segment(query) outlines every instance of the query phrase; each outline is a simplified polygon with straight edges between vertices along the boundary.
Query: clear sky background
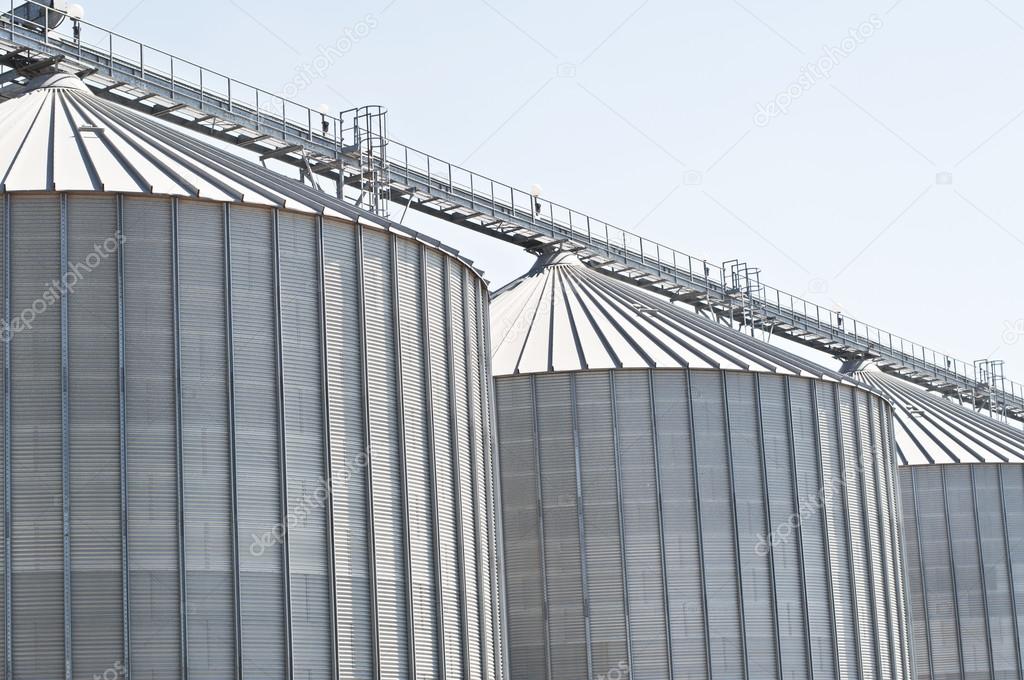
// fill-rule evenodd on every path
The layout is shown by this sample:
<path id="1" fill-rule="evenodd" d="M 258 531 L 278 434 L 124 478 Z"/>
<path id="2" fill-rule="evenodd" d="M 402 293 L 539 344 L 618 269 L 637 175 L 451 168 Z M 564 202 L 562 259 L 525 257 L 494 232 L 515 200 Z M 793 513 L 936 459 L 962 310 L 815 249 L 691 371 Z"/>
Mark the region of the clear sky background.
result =
<path id="1" fill-rule="evenodd" d="M 737 257 L 763 269 L 763 281 L 968 361 L 980 358 L 1006 359 L 1008 377 L 1024 382 L 1024 234 L 1020 160 L 1024 155 L 1024 8 L 1004 0 L 892 0 L 834 4 L 799 0 L 646 1 L 436 0 L 356 0 L 343 2 L 84 0 L 88 20 L 277 93 L 285 91 L 328 45 L 343 48 L 294 98 L 315 107 L 325 102 L 335 109 L 373 103 L 387 105 L 392 138 L 522 188 L 539 182 L 548 198 L 717 263 Z M 410 213 L 406 224 L 440 237 L 478 262 L 496 287 L 524 272 L 533 258 L 508 245 Z"/>

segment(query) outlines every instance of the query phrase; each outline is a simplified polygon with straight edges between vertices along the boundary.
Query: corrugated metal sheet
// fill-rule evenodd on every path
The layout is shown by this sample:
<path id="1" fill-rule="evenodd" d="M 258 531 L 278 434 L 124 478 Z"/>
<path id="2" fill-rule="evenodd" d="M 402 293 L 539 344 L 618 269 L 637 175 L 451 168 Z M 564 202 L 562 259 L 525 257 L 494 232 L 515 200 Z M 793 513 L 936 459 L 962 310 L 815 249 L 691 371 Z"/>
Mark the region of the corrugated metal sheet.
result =
<path id="1" fill-rule="evenodd" d="M 28 310 L 33 327 L 15 332 L 8 351 L 5 470 L 13 521 L 3 565 L 4 665 L 26 680 L 118 674 L 155 680 L 246 677 L 368 680 L 416 677 L 502 680 L 504 662 L 488 344 L 486 282 L 455 251 L 92 95 L 73 77 L 62 76 L 0 106 L 0 196 L 5 257 L 6 322 Z M 65 270 L 102 258 L 72 295 L 46 291 Z M 105 247 L 120 228 L 124 239 Z"/>
<path id="2" fill-rule="evenodd" d="M 150 678 L 217 677 L 390 678 L 409 677 L 414 658 L 421 677 L 500 679 L 497 565 L 494 549 L 489 402 L 482 353 L 487 305 L 484 283 L 456 258 L 385 230 L 260 207 L 104 194 L 3 195 L 14 226 L 3 225 L 12 245 L 13 309 L 28 310 L 41 298 L 30 328 L 14 333 L 12 342 L 13 412 L 13 637 L 17 677 L 52 680 L 71 662 L 75 676 L 131 666 L 133 676 Z M 60 273 L 62 223 L 66 225 L 69 268 L 81 260 L 97 266 L 66 299 L 68 343 L 63 343 L 59 292 L 47 303 L 46 290 Z M 96 246 L 124 226 L 123 247 L 96 264 Z M 68 420 L 65 430 L 61 394 L 61 348 L 69 354 Z M 120 349 L 124 345 L 124 440 L 122 445 Z M 64 544 L 63 499 L 69 498 L 69 551 Z"/>
<path id="3" fill-rule="evenodd" d="M 541 258 L 531 272 L 500 290 L 492 304 L 493 367 L 496 376 L 554 371 L 624 368 L 679 368 L 736 370 L 806 376 L 841 382 L 852 382 L 846 377 L 700 316 L 636 286 L 622 283 L 586 267 L 571 253 L 558 253 Z"/>
<path id="4" fill-rule="evenodd" d="M 1024 668 L 1022 662 L 1024 614 L 1024 557 L 1023 546 L 1024 467 L 1011 464 L 950 464 L 929 466 L 906 466 L 899 471 L 908 551 L 908 574 L 917 677 L 926 680 L 946 678 L 1020 678 Z"/>
<path id="5" fill-rule="evenodd" d="M 903 615 L 890 606 L 901 598 L 887 560 L 897 552 L 892 514 L 881 512 L 878 503 L 888 497 L 880 471 L 895 464 L 892 450 L 880 445 L 878 424 L 891 417 L 886 403 L 871 393 L 834 382 L 750 372 L 666 369 L 573 371 L 499 377 L 496 382 L 504 510 L 511 678 L 526 680 L 616 676 L 659 680 L 701 677 L 910 679 L 901 661 L 908 652 Z"/>
<path id="6" fill-rule="evenodd" d="M 901 465 L 922 465 L 936 463 L 975 463 L 1024 462 L 1024 432 L 950 400 L 877 370 L 864 370 L 854 373 L 853 377 L 876 388 L 894 404 L 895 437 Z"/>

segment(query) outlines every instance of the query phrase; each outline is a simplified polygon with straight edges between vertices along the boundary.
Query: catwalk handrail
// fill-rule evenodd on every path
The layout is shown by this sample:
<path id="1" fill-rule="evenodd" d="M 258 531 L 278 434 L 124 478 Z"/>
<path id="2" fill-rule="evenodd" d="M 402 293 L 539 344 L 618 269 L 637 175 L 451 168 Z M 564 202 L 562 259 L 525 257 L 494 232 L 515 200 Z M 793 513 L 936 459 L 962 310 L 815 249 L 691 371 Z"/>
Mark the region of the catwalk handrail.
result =
<path id="1" fill-rule="evenodd" d="M 68 27 L 46 30 L 14 17 L 14 0 L 10 12 L 0 15 L 0 37 L 45 54 L 71 59 L 112 79 L 242 124 L 256 131 L 329 158 L 343 158 L 370 130 L 359 131 L 356 108 L 333 115 L 321 112 L 80 19 L 78 39 L 69 34 Z M 681 289 L 707 294 L 709 303 L 725 305 L 738 296 L 727 283 L 731 274 L 720 266 L 607 223 L 593 217 L 451 163 L 383 136 L 378 142 L 387 146 L 386 159 L 374 159 L 391 194 L 416 189 L 464 206 L 470 210 L 556 240 L 568 241 L 592 256 L 603 257 Z M 746 302 L 748 311 L 755 310 L 751 323 L 766 329 L 783 325 L 824 338 L 819 344 L 898 362 L 902 370 L 926 374 L 937 381 L 955 385 L 960 393 L 987 402 L 993 410 L 1024 419 L 1024 385 L 1004 379 L 996 386 L 979 379 L 973 364 L 762 283 Z M 33 0 L 26 1 L 45 10 L 47 26 L 50 12 L 63 13 Z M 782 328 L 776 332 L 800 341 L 799 335 Z M 325 133 L 314 122 L 326 121 L 331 132 Z M 473 224 L 478 231 L 487 231 L 488 224 Z"/>

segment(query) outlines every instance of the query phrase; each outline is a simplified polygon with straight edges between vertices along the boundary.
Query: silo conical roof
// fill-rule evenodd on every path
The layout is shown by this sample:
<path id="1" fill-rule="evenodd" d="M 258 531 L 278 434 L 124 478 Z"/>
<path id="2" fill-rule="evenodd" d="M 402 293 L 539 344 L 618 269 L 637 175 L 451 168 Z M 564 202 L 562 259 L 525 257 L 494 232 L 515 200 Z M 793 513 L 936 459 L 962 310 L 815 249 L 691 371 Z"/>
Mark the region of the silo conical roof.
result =
<path id="1" fill-rule="evenodd" d="M 885 394 L 894 404 L 894 431 L 901 465 L 923 465 L 939 463 L 1024 463 L 1024 432 L 879 370 L 873 366 L 853 374 L 854 378 L 870 385 Z"/>
<path id="2" fill-rule="evenodd" d="M 687 310 L 662 297 L 589 268 L 569 251 L 543 255 L 529 273 L 500 290 L 492 303 L 493 366 L 495 376 L 595 369 L 636 368 L 683 368 L 763 372 L 819 378 L 832 381 L 853 382 L 842 375 Z"/>

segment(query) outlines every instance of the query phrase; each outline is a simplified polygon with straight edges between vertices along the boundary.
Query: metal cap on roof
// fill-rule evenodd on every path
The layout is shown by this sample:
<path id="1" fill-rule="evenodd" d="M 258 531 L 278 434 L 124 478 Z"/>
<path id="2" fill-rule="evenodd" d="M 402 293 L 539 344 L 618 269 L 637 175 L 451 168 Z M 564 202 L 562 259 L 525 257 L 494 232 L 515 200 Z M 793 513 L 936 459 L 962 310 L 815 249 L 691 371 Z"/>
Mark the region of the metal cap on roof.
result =
<path id="1" fill-rule="evenodd" d="M 853 382 L 842 375 L 677 306 L 666 299 L 587 267 L 572 253 L 558 252 L 542 256 L 532 271 L 500 290 L 491 304 L 494 375 L 503 375 L 619 368 L 684 368 L 767 372 Z"/>
<path id="2" fill-rule="evenodd" d="M 890 399 L 894 405 L 895 437 L 902 465 L 924 465 L 940 463 L 1024 463 L 1024 432 L 986 416 L 872 367 L 851 374 L 857 379 L 877 389 Z"/>

